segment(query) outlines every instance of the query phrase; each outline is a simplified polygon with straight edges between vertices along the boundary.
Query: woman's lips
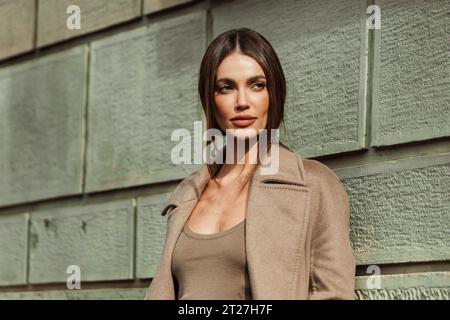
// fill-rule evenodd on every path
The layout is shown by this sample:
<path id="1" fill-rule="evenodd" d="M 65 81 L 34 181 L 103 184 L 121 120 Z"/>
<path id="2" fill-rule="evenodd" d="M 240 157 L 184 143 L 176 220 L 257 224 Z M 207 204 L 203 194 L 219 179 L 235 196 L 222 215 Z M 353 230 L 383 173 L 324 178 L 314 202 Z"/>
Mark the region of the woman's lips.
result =
<path id="1" fill-rule="evenodd" d="M 239 127 L 245 127 L 249 126 L 255 122 L 256 120 L 256 118 L 252 118 L 254 119 L 241 119 L 231 120 L 233 124 Z"/>

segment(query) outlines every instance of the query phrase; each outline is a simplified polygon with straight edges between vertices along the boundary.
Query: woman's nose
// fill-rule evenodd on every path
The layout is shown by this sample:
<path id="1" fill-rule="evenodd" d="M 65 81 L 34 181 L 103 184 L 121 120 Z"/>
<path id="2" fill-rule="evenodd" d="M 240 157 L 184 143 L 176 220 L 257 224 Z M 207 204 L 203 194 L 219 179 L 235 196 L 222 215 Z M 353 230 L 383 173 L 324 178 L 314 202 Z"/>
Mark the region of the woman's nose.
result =
<path id="1" fill-rule="evenodd" d="M 247 108 L 248 106 L 248 102 L 247 95 L 245 91 L 246 90 L 239 90 L 237 94 L 237 96 L 236 107 L 241 109 L 243 108 Z"/>

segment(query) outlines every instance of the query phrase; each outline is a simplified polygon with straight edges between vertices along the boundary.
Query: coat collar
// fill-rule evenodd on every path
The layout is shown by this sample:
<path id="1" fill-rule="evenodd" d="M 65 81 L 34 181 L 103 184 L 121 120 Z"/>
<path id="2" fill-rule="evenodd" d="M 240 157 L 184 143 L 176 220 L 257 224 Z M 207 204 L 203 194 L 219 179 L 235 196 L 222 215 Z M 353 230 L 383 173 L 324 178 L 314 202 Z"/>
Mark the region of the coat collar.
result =
<path id="1" fill-rule="evenodd" d="M 252 177 L 252 183 L 265 183 L 269 182 L 291 184 L 302 186 L 306 186 L 307 184 L 302 157 L 283 144 L 272 144 L 272 152 L 279 152 L 279 167 L 277 172 L 273 174 L 262 174 L 259 166 Z M 209 181 L 210 177 L 207 166 L 208 165 L 204 164 L 198 170 L 183 180 L 172 193 L 164 209 L 162 210 L 161 215 L 165 215 L 169 208 L 178 206 L 183 203 L 194 199 L 198 200 Z M 215 174 L 220 168 L 220 164 L 213 164 L 211 168 Z"/>
<path id="2" fill-rule="evenodd" d="M 307 228 L 309 224 L 310 200 L 311 193 L 305 177 L 305 171 L 301 157 L 283 145 L 279 145 L 279 170 L 273 175 L 262 175 L 258 167 L 254 173 L 250 184 L 246 215 L 246 236 L 245 234 L 247 262 L 253 299 L 257 300 L 266 299 L 293 299 L 297 297 L 306 298 L 308 273 L 308 264 L 305 260 L 305 255 Z M 164 216 L 170 207 L 174 207 L 168 219 L 167 235 L 159 266 L 156 271 L 146 297 L 148 299 L 165 299 L 172 300 L 176 299 L 175 283 L 172 276 L 171 265 L 173 251 L 177 240 L 186 222 L 199 199 L 210 178 L 205 164 L 200 169 L 182 181 L 172 194 L 162 213 Z M 302 293 L 298 295 L 299 289 Z"/>

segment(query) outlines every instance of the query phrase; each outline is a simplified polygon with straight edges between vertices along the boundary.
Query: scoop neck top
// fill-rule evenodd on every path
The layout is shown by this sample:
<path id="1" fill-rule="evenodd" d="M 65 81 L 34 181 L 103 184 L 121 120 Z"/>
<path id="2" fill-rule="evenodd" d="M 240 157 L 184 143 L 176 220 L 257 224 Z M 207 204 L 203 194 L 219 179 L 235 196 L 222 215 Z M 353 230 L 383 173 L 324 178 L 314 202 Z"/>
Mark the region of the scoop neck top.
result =
<path id="1" fill-rule="evenodd" d="M 246 218 L 240 222 L 232 227 L 217 233 L 207 234 L 199 233 L 195 232 L 191 229 L 190 228 L 186 222 L 182 231 L 188 236 L 195 239 L 213 239 L 220 238 L 229 234 L 233 232 L 241 227 L 243 227 L 246 221 Z"/>

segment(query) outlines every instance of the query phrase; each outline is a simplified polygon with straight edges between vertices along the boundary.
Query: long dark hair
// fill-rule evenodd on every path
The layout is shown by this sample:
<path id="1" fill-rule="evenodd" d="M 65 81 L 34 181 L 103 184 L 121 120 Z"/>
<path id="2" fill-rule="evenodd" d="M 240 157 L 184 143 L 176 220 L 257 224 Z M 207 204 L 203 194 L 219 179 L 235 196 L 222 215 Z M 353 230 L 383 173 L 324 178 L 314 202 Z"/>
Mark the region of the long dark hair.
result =
<path id="1" fill-rule="evenodd" d="M 267 87 L 269 95 L 269 105 L 266 129 L 267 129 L 267 150 L 270 150 L 271 142 L 271 129 L 278 129 L 282 123 L 285 130 L 284 115 L 284 107 L 286 96 L 286 85 L 284 73 L 276 52 L 268 41 L 262 35 L 255 31 L 248 28 L 239 28 L 224 32 L 215 38 L 210 44 L 206 50 L 202 60 L 199 73 L 198 90 L 202 105 L 206 118 L 206 123 L 207 129 L 217 129 L 225 135 L 225 132 L 219 126 L 215 118 L 215 112 L 214 96 L 216 77 L 216 72 L 221 62 L 229 55 L 236 52 L 246 55 L 256 60 L 264 71 L 267 81 Z M 218 171 L 214 172 L 212 166 L 208 164 L 208 170 L 212 179 Z M 280 141 L 280 145 L 286 146 Z M 212 142 L 208 141 L 207 146 Z"/>

